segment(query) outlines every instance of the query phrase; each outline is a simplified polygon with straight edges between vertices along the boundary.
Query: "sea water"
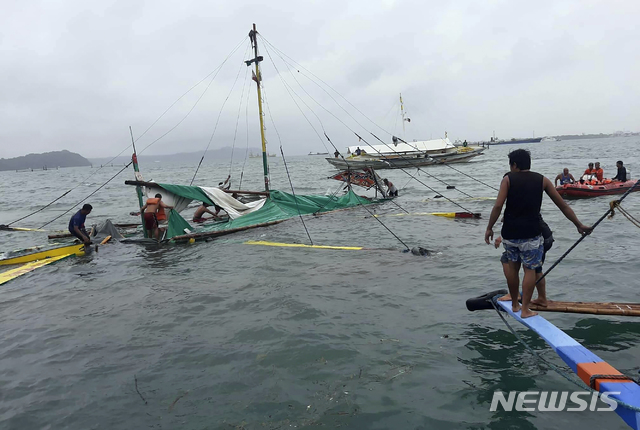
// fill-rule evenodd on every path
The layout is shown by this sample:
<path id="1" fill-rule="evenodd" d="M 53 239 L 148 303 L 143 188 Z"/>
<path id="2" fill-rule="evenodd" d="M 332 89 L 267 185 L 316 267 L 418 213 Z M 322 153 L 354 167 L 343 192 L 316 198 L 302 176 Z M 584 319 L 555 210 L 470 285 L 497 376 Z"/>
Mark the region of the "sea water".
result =
<path id="1" fill-rule="evenodd" d="M 401 189 L 395 202 L 303 219 L 314 244 L 362 246 L 373 250 L 351 251 L 263 247 L 243 244 L 246 240 L 310 243 L 300 219 L 195 244 L 163 247 L 112 243 L 89 256 L 71 258 L 37 270 L 0 287 L 0 429 L 195 429 L 390 428 L 490 429 L 624 428 L 616 414 L 591 412 L 490 412 L 493 391 L 575 390 L 574 386 L 544 366 L 518 343 L 493 311 L 467 312 L 465 300 L 505 286 L 498 251 L 482 240 L 493 201 L 468 198 L 457 189 L 475 197 L 495 197 L 496 191 L 445 166 L 431 166 L 416 175 L 435 192 L 398 170 L 378 172 Z M 618 213 L 595 229 L 548 277 L 547 288 L 551 300 L 638 302 L 640 231 Z M 60 201 L 17 225 L 37 227 L 62 214 L 47 230 L 64 230 L 73 211 L 61 214 L 117 173 L 123 166 L 0 173 L 0 223 L 7 223 L 38 209 L 72 187 L 79 186 Z M 496 188 L 508 168 L 507 151 L 520 147 L 532 150 L 533 169 L 553 179 L 566 166 L 577 178 L 591 161 L 600 161 L 607 177 L 615 176 L 615 161 L 622 159 L 633 172 L 640 172 L 639 137 L 494 146 L 472 161 L 454 167 Z M 546 313 L 549 320 L 624 373 L 637 374 L 640 351 L 640 325 L 632 318 Z M 88 225 L 108 219 L 121 223 L 138 222 L 135 189 L 123 183 L 134 174 L 128 169 L 86 201 L 95 207 L 87 219 Z M 297 194 L 323 193 L 338 184 L 326 178 L 335 171 L 322 157 L 300 156 L 286 159 Z M 547 256 L 547 267 L 580 237 L 574 227 L 545 196 L 542 212 L 557 240 Z M 232 172 L 232 186 L 237 186 L 244 159 L 205 162 L 194 184 L 214 186 Z M 189 182 L 196 167 L 155 163 L 141 166 L 144 178 L 181 185 Z M 47 243 L 46 232 L 0 232 L 0 250 L 6 251 Z M 583 223 L 591 224 L 607 210 L 612 196 L 570 202 Z M 482 213 L 484 219 L 452 219 L 421 215 L 371 217 L 371 211 L 381 215 L 463 210 L 435 194 L 447 196 L 468 210 Z M 261 159 L 247 159 L 242 188 L 261 189 Z M 270 158 L 272 187 L 286 191 L 289 187 L 282 158 Z M 517 327 L 524 339 L 546 359 L 563 364 L 537 335 Z M 404 246 L 377 221 L 381 221 L 410 247 L 421 246 L 436 252 L 427 258 L 401 252 Z M 631 194 L 622 206 L 640 216 L 640 193 Z M 429 174 L 457 188 L 451 191 Z"/>

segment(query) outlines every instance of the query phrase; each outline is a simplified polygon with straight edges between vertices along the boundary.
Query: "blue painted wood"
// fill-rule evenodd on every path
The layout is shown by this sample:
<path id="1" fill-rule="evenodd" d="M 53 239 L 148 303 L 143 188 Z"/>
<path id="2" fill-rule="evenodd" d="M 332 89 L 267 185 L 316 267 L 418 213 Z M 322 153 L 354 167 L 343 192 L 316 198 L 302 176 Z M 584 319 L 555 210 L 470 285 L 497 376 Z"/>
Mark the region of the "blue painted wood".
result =
<path id="1" fill-rule="evenodd" d="M 542 337 L 545 341 L 576 374 L 577 372 L 577 364 L 589 362 L 602 362 L 603 360 L 545 319 L 539 315 L 524 319 L 520 317 L 521 312 L 514 313 L 511 309 L 511 301 L 497 302 L 499 306 L 520 323 L 532 330 Z M 600 392 L 619 392 L 619 394 L 610 394 L 609 397 L 640 409 L 640 386 L 632 382 L 602 382 L 599 387 Z M 615 411 L 624 421 L 628 425 L 635 430 L 640 430 L 640 414 L 619 404 Z"/>

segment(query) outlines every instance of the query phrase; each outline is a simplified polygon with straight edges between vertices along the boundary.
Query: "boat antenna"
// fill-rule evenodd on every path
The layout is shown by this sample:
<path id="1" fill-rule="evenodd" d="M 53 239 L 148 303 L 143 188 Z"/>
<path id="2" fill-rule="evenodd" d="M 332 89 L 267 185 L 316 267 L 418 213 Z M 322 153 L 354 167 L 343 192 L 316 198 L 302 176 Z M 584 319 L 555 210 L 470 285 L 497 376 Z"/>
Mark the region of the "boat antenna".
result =
<path id="1" fill-rule="evenodd" d="M 269 192 L 269 173 L 267 155 L 263 112 L 262 101 L 261 87 L 260 83 L 262 79 L 260 71 L 259 64 L 263 59 L 263 57 L 258 55 L 257 38 L 257 33 L 258 35 L 255 22 L 252 29 L 249 33 L 249 37 L 251 41 L 254 52 L 254 59 L 244 61 L 249 68 L 253 62 L 255 65 L 255 71 L 253 74 L 252 79 L 256 82 L 257 88 L 258 107 L 259 113 L 260 130 L 262 147 L 262 152 L 264 176 L 265 191 Z"/>

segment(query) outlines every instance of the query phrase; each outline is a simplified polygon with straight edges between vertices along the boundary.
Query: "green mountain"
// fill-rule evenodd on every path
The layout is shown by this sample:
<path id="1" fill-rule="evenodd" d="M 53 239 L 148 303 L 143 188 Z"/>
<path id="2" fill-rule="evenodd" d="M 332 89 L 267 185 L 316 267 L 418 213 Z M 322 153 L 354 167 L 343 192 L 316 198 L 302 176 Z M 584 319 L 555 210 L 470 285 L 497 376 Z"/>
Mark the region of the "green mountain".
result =
<path id="1" fill-rule="evenodd" d="M 25 156 L 7 159 L 3 158 L 0 159 L 0 171 L 32 169 L 54 169 L 58 167 L 68 167 L 91 166 L 91 162 L 79 154 L 65 150 L 60 151 L 56 151 L 39 154 L 29 154 Z"/>

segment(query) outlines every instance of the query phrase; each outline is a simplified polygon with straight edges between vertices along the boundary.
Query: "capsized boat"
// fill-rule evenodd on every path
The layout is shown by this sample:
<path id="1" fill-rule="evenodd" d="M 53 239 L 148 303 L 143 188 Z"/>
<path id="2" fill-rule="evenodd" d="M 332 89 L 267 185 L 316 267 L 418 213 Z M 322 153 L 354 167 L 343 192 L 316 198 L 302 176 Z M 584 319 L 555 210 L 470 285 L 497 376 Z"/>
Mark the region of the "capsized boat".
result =
<path id="1" fill-rule="evenodd" d="M 617 402 L 615 411 L 629 427 L 636 430 L 640 429 L 640 386 L 632 379 L 626 376 L 541 316 L 537 315 L 524 319 L 520 318 L 520 311 L 512 312 L 510 301 L 497 301 L 499 297 L 507 293 L 507 290 L 498 290 L 476 298 L 469 299 L 466 304 L 469 311 L 495 308 L 499 312 L 505 312 L 519 322 L 539 335 L 584 383 L 588 387 L 600 393 L 607 393 L 608 398 Z"/>
<path id="2" fill-rule="evenodd" d="M 634 186 L 639 182 L 636 180 L 630 180 L 623 182 L 605 180 L 604 182 L 588 181 L 578 181 L 572 184 L 566 184 L 556 187 L 556 189 L 563 198 L 570 199 L 587 198 L 600 196 L 622 194 L 631 189 L 632 192 L 640 191 L 640 185 Z"/>
<path id="3" fill-rule="evenodd" d="M 140 208 L 144 203 L 143 196 L 152 197 L 157 193 L 161 194 L 164 203 L 174 208 L 168 213 L 168 225 L 163 238 L 176 242 L 188 241 L 233 233 L 259 227 L 269 226 L 297 216 L 323 213 L 341 209 L 350 208 L 374 203 L 378 200 L 357 195 L 351 188 L 351 183 L 346 194 L 339 197 L 335 195 L 302 195 L 270 189 L 268 157 L 276 156 L 268 153 L 263 120 L 264 114 L 262 104 L 262 78 L 260 67 L 263 57 L 258 54 L 258 34 L 255 24 L 249 34 L 254 57 L 244 62 L 249 67 L 254 67 L 253 74 L 256 83 L 262 154 L 254 157 L 262 157 L 263 164 L 264 191 L 225 190 L 216 187 L 190 186 L 151 182 L 145 182 L 140 174 L 135 149 L 135 141 L 133 144 L 134 152 L 132 160 L 136 181 L 125 181 L 125 184 L 136 186 Z M 229 220 L 225 222 L 217 222 L 207 225 L 192 226 L 179 214 L 192 201 L 198 201 L 224 209 L 229 214 Z M 240 201 L 241 196 L 254 197 L 253 201 Z M 145 231 L 145 236 L 149 237 L 149 232 Z"/>

